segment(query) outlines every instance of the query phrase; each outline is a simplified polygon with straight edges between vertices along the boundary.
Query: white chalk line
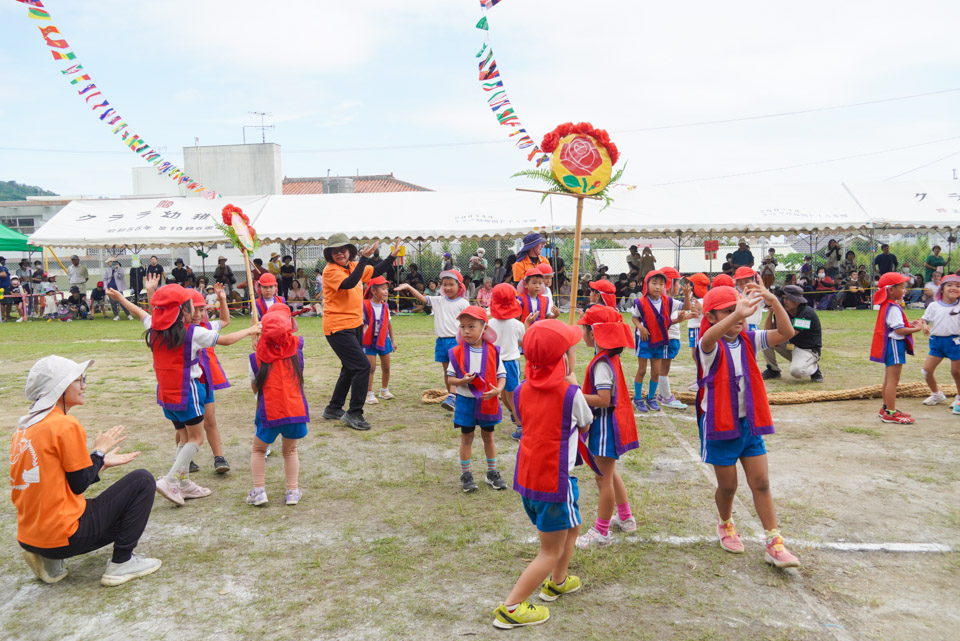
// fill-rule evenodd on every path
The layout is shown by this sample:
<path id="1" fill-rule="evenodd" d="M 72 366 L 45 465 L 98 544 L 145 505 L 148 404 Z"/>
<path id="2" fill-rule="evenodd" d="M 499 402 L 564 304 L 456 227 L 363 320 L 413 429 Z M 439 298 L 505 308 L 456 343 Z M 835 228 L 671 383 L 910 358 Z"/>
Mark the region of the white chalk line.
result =
<path id="1" fill-rule="evenodd" d="M 848 552 L 930 553 L 949 553 L 960 547 L 948 544 L 932 543 L 862 543 L 840 542 L 822 542 L 792 539 L 789 546 L 801 549 L 808 549 Z M 704 544 L 717 544 L 717 538 L 703 535 L 683 536 L 659 536 L 641 537 L 628 535 L 616 538 L 615 542 L 625 542 L 635 544 L 645 544 L 666 545 L 680 547 Z M 742 540 L 759 544 L 765 544 L 765 539 L 761 537 L 752 537 L 742 536 Z M 536 537 L 527 537 L 526 543 L 536 543 L 540 540 Z"/>

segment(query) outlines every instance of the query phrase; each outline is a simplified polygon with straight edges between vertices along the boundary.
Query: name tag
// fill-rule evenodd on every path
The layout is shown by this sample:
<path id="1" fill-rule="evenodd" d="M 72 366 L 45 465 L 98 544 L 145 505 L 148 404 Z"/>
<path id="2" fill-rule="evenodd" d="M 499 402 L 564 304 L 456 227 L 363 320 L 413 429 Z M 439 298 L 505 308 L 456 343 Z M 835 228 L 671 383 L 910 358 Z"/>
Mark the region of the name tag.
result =
<path id="1" fill-rule="evenodd" d="M 793 321 L 793 326 L 795 329 L 802 330 L 809 329 L 811 326 L 811 322 L 809 319 L 795 318 Z"/>

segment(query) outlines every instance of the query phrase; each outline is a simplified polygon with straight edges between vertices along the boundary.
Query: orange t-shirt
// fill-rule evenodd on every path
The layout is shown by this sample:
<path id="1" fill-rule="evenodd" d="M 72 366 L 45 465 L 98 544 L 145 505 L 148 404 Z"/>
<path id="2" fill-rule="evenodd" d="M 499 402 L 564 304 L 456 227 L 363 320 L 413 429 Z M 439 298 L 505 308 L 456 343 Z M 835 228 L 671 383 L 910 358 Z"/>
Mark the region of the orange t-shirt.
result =
<path id="1" fill-rule="evenodd" d="M 17 429 L 12 436 L 10 459 L 11 498 L 17 510 L 17 541 L 39 548 L 56 548 L 68 545 L 68 539 L 77 529 L 86 504 L 85 496 L 72 493 L 65 473 L 79 471 L 93 464 L 88 452 L 85 431 L 77 419 L 64 414 L 59 407 L 55 407 L 44 419 L 26 429 Z"/>
<path id="2" fill-rule="evenodd" d="M 538 256 L 538 261 L 535 263 L 532 262 L 528 255 L 521 260 L 514 263 L 512 267 L 513 278 L 516 283 L 522 282 L 525 274 L 527 270 L 536 267 L 540 264 L 550 262 L 543 256 Z"/>
<path id="3" fill-rule="evenodd" d="M 331 262 L 326 265 L 322 275 L 324 304 L 323 313 L 323 329 L 326 336 L 338 331 L 360 327 L 363 323 L 362 314 L 363 284 L 371 279 L 374 269 L 372 265 L 365 265 L 361 281 L 357 286 L 348 290 L 339 289 L 340 285 L 357 266 L 357 262 L 349 263 L 349 269 Z"/>

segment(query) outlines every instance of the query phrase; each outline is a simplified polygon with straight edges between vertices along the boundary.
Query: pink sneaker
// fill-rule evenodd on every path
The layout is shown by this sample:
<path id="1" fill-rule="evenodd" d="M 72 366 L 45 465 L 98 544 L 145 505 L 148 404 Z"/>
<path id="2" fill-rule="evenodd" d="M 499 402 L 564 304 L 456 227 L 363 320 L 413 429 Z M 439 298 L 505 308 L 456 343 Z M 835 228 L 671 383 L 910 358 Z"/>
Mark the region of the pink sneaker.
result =
<path id="1" fill-rule="evenodd" d="M 212 492 L 211 490 L 200 486 L 191 480 L 188 480 L 179 487 L 180 493 L 183 499 L 190 499 L 203 498 L 210 495 Z"/>
<path id="2" fill-rule="evenodd" d="M 180 492 L 179 483 L 176 481 L 170 483 L 165 476 L 159 478 L 156 483 L 156 492 L 168 500 L 179 506 L 184 505 L 184 500 Z"/>
<path id="3" fill-rule="evenodd" d="M 724 525 L 718 516 L 717 530 L 719 541 L 721 548 L 729 552 L 737 554 L 744 552 L 744 547 L 732 521 Z"/>
<path id="4" fill-rule="evenodd" d="M 774 565 L 779 568 L 796 567 L 800 566 L 799 560 L 788 550 L 784 547 L 782 536 L 777 536 L 766 546 L 765 561 L 768 563 Z"/>

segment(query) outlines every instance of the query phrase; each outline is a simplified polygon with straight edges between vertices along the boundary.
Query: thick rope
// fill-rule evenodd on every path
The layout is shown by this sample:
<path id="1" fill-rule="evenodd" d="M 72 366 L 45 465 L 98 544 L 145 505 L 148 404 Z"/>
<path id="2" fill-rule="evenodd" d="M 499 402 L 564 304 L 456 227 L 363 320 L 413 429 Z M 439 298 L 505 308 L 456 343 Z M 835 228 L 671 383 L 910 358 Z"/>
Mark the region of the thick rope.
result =
<path id="1" fill-rule="evenodd" d="M 774 405 L 782 405 L 799 404 L 815 402 L 825 402 L 881 398 L 882 394 L 882 386 L 878 384 L 872 386 L 843 390 L 823 390 L 807 389 L 795 391 L 776 392 L 768 394 L 769 404 Z M 926 397 L 930 395 L 930 391 L 927 385 L 922 382 L 899 384 L 897 391 L 897 398 L 915 398 Z M 691 392 L 675 393 L 678 399 L 688 404 L 695 402 L 695 394 Z M 958 390 L 953 386 L 942 385 L 941 390 L 948 398 L 956 394 Z"/>

